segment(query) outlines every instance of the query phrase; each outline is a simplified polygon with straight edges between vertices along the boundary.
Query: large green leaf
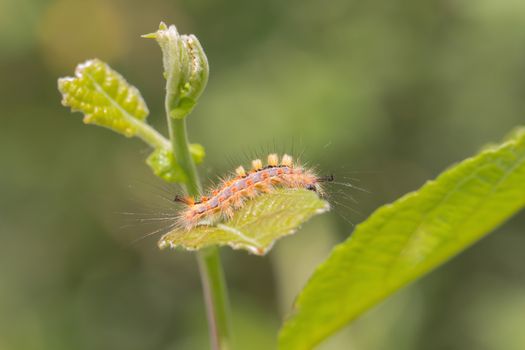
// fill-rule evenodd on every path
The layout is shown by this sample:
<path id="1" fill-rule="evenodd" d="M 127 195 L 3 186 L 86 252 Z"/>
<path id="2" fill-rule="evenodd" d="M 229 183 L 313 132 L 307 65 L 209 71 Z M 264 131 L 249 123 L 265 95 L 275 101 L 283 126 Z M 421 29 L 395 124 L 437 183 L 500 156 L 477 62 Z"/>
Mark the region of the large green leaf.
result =
<path id="1" fill-rule="evenodd" d="M 443 173 L 434 181 L 430 181 L 417 191 L 406 195 L 392 204 L 381 207 L 364 222 L 356 227 L 354 234 L 345 242 L 337 246 L 326 261 L 320 265 L 297 298 L 292 314 L 285 323 L 280 333 L 280 347 L 287 350 L 310 349 L 329 335 L 401 287 L 433 269 L 481 238 L 525 206 L 525 132 L 522 128 L 500 146 L 493 146 L 451 168 Z"/>
<path id="2" fill-rule="evenodd" d="M 191 251 L 212 245 L 228 245 L 235 249 L 245 249 L 257 255 L 264 255 L 272 246 L 275 240 L 292 233 L 304 222 L 314 215 L 327 211 L 329 207 L 327 202 L 319 198 L 317 194 L 311 191 L 294 189 L 278 189 L 271 193 L 261 195 L 247 202 L 241 209 L 237 211 L 232 219 L 224 223 L 220 223 L 215 226 L 201 226 L 189 231 L 177 229 L 164 235 L 159 242 L 159 247 L 181 247 Z"/>

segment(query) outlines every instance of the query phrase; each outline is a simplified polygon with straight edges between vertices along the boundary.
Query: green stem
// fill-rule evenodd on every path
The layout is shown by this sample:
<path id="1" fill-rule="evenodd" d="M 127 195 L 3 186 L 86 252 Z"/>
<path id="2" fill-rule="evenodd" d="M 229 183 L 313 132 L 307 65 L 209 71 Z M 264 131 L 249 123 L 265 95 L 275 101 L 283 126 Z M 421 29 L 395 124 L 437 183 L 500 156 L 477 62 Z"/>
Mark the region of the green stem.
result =
<path id="1" fill-rule="evenodd" d="M 217 247 L 211 247 L 200 250 L 197 254 L 199 269 L 201 277 L 209 327 L 211 346 L 213 350 L 225 350 L 230 349 L 229 315 L 229 305 L 226 286 L 222 266 L 220 260 L 219 251 Z M 185 119 L 175 119 L 170 117 L 168 111 L 168 123 L 169 131 L 175 157 L 187 176 L 186 188 L 189 195 L 196 196 L 200 196 L 200 183 L 194 162 L 189 150 L 189 144 L 187 135 Z"/>
<path id="2" fill-rule="evenodd" d="M 190 196 L 200 196 L 201 189 L 200 182 L 197 172 L 196 167 L 190 152 L 186 128 L 186 119 L 176 119 L 168 117 L 168 126 L 174 154 L 178 164 L 179 164 L 184 171 L 187 177 L 186 188 Z"/>
<path id="3" fill-rule="evenodd" d="M 206 306 L 209 328 L 211 345 L 212 349 L 219 349 L 224 350 L 231 349 L 231 343 L 229 330 L 230 326 L 229 321 L 229 305 L 226 285 L 224 279 L 223 271 L 218 248 L 214 246 L 202 249 L 197 254 L 198 263 Z"/>
<path id="4" fill-rule="evenodd" d="M 143 140 L 146 143 L 155 149 L 161 148 L 162 149 L 170 149 L 170 143 L 167 139 L 148 124 L 144 122 L 138 121 L 133 118 L 132 122 L 137 126 L 136 131 L 136 136 Z"/>

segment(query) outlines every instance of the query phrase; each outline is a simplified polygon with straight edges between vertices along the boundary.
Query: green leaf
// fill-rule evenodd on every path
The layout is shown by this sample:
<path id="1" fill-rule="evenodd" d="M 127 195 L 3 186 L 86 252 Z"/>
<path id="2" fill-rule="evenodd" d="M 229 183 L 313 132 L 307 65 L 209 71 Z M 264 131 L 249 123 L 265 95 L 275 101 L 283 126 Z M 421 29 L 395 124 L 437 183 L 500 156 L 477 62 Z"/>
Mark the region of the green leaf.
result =
<path id="1" fill-rule="evenodd" d="M 208 81 L 209 69 L 207 58 L 201 45 L 197 38 L 193 35 L 180 35 L 174 25 L 167 26 L 161 21 L 158 32 L 143 35 L 144 38 L 151 38 L 156 40 L 161 48 L 163 56 L 164 76 L 167 82 L 166 87 L 167 92 L 166 101 L 166 108 L 170 117 L 177 119 L 181 119 L 188 115 L 192 110 L 201 94 L 204 90 Z"/>
<path id="2" fill-rule="evenodd" d="M 304 222 L 315 215 L 330 210 L 327 202 L 319 198 L 317 194 L 311 191 L 294 189 L 278 189 L 270 193 L 261 195 L 247 202 L 241 209 L 237 211 L 232 219 L 226 222 L 220 223 L 215 226 L 199 226 L 189 231 L 177 229 L 164 235 L 159 242 L 159 247 L 181 247 L 191 251 L 214 245 L 228 245 L 235 249 L 244 249 L 258 255 L 263 255 L 270 250 L 275 241 L 284 236 L 291 234 Z"/>
<path id="3" fill-rule="evenodd" d="M 58 87 L 63 96 L 62 105 L 71 107 L 72 111 L 81 111 L 84 115 L 84 123 L 93 124 L 105 127 L 128 137 L 137 136 L 155 149 L 146 162 L 152 169 L 155 174 L 167 181 L 174 182 L 185 182 L 185 176 L 180 166 L 176 161 L 171 150 L 171 143 L 149 125 L 146 121 L 148 109 L 138 89 L 131 85 L 118 73 L 112 69 L 105 63 L 97 59 L 92 59 L 78 65 L 75 71 L 75 77 L 59 78 Z M 191 144 L 190 152 L 195 162 L 200 164 L 205 156 L 204 148 L 198 144 Z"/>
<path id="4" fill-rule="evenodd" d="M 59 78 L 58 87 L 63 96 L 62 105 L 71 107 L 72 110 L 84 113 L 84 123 L 93 124 L 109 128 L 128 137 L 136 135 L 140 122 L 145 120 L 149 112 L 147 107 L 139 91 L 128 83 L 123 77 L 103 62 L 97 59 L 92 59 L 78 65 L 75 71 L 75 77 Z"/>
<path id="5" fill-rule="evenodd" d="M 156 149 L 150 154 L 146 160 L 146 162 L 157 176 L 168 182 L 176 182 L 183 183 L 187 181 L 185 174 L 174 158 L 173 152 L 171 150 L 163 149 Z"/>
<path id="6" fill-rule="evenodd" d="M 280 333 L 280 348 L 288 350 L 310 349 L 332 333 L 398 289 L 433 269 L 475 242 L 509 218 L 525 205 L 525 129 L 519 129 L 510 139 L 499 146 L 489 148 L 442 173 L 435 181 L 430 181 L 417 191 L 406 195 L 392 204 L 381 207 L 364 222 L 357 226 L 352 236 L 345 242 L 337 246 L 326 261 L 320 265 L 297 298 L 292 315 L 285 323 Z"/>
<path id="7" fill-rule="evenodd" d="M 147 159 L 146 162 L 157 176 L 169 182 L 175 182 L 182 183 L 187 182 L 187 178 L 184 172 L 180 166 L 175 160 L 173 153 L 171 150 L 161 148 L 153 151 Z M 200 164 L 205 156 L 205 152 L 203 146 L 199 144 L 190 144 L 190 152 L 196 164 Z"/>
<path id="8" fill-rule="evenodd" d="M 205 150 L 203 146 L 199 144 L 190 144 L 189 147 L 190 153 L 195 163 L 198 164 L 202 163 L 203 160 L 205 156 Z"/>

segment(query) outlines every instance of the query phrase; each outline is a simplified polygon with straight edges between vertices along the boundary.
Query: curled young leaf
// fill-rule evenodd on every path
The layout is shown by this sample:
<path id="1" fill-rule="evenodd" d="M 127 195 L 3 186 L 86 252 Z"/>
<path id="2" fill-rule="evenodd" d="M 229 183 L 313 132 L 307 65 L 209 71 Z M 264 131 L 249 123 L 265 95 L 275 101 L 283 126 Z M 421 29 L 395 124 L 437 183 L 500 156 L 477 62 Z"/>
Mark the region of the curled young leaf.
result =
<path id="1" fill-rule="evenodd" d="M 166 101 L 166 109 L 170 117 L 177 119 L 182 119 L 190 113 L 204 89 L 208 80 L 209 68 L 207 58 L 201 45 L 197 38 L 193 35 L 180 35 L 175 26 L 171 25 L 168 27 L 161 21 L 158 31 L 154 33 L 143 35 L 143 37 L 156 39 L 162 50 L 164 71 L 164 76 L 167 81 L 166 88 L 167 92 Z"/>
<path id="2" fill-rule="evenodd" d="M 178 163 L 176 162 L 172 150 L 160 148 L 153 151 L 147 159 L 146 162 L 157 176 L 168 182 L 174 182 L 183 183 L 187 181 L 187 178 L 185 174 Z M 199 144 L 190 144 L 190 152 L 196 164 L 201 163 L 205 155 L 203 146 Z"/>
<path id="3" fill-rule="evenodd" d="M 188 250 L 197 250 L 213 245 L 228 245 L 235 249 L 244 249 L 254 254 L 263 255 L 269 251 L 277 239 L 295 232 L 300 225 L 315 215 L 329 210 L 329 204 L 312 191 L 301 189 L 277 189 L 273 191 L 250 200 L 240 209 L 236 211 L 232 219 L 213 226 L 199 226 L 188 231 L 178 228 L 164 235 L 159 242 L 159 247 L 181 247 Z"/>

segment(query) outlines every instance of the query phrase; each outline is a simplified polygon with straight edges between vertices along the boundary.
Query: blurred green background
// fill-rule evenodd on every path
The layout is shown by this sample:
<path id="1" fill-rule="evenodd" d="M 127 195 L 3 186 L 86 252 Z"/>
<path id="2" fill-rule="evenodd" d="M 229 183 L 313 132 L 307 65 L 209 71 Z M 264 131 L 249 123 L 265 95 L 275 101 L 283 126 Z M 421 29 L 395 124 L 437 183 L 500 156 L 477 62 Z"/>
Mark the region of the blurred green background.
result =
<path id="1" fill-rule="evenodd" d="M 525 2 L 516 0 L 275 1 L 162 1 L 0 0 L 0 349 L 204 349 L 208 347 L 207 328 L 196 264 L 192 253 L 157 250 L 156 234 L 133 244 L 136 239 L 162 226 L 137 221 L 175 210 L 159 196 L 171 196 L 177 188 L 168 188 L 152 176 L 143 161 L 149 149 L 137 140 L 129 140 L 101 128 L 82 125 L 81 116 L 62 107 L 56 85 L 58 76 L 72 75 L 76 64 L 94 56 L 107 62 L 140 89 L 151 110 L 150 122 L 165 132 L 160 50 L 155 43 L 138 36 L 156 30 L 160 19 L 177 25 L 182 33 L 196 33 L 207 52 L 211 68 L 209 85 L 189 121 L 191 140 L 205 145 L 208 157 L 200 170 L 205 183 L 241 162 L 249 161 L 247 154 L 294 148 L 310 164 L 371 191 L 367 193 L 345 189 L 358 203 L 345 199 L 332 213 L 313 219 L 295 236 L 284 239 L 264 258 L 224 248 L 222 252 L 232 305 L 238 349 L 273 349 L 280 320 L 313 268 L 326 257 L 331 247 L 352 233 L 350 222 L 357 223 L 379 206 L 417 188 L 451 164 L 471 155 L 486 143 L 497 140 L 525 119 Z M 525 345 L 525 220 L 522 213 L 467 252 L 391 298 L 322 345 L 320 349 L 523 349 Z"/>

